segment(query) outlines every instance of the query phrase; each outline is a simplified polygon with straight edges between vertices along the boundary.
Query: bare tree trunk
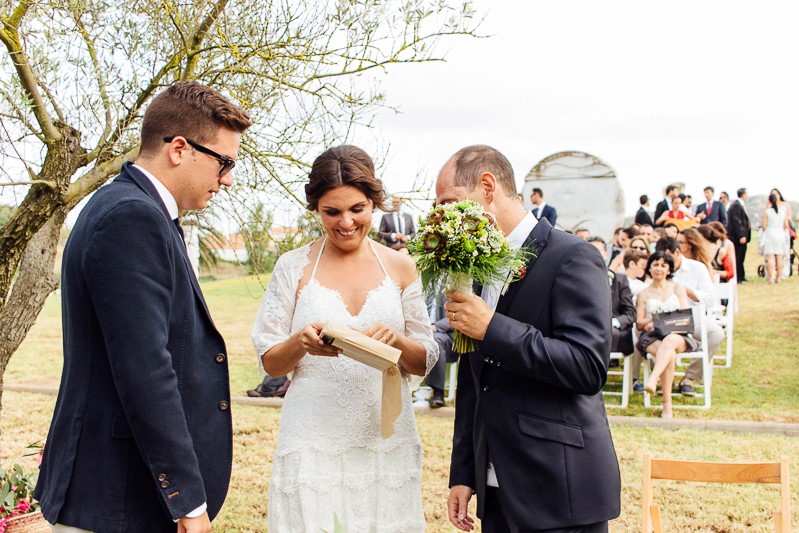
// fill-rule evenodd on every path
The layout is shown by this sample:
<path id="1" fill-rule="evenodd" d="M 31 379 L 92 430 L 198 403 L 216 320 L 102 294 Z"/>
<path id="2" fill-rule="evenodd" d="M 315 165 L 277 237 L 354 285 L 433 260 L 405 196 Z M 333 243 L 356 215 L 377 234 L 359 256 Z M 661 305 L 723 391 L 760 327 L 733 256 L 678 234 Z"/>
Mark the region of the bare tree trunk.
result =
<path id="1" fill-rule="evenodd" d="M 30 241 L 22 256 L 16 280 L 12 286 L 11 293 L 0 317 L 0 415 L 2 411 L 3 376 L 10 358 L 24 339 L 42 309 L 47 298 L 59 285 L 59 281 L 54 272 L 55 259 L 60 232 L 67 213 L 66 207 L 60 207 Z"/>

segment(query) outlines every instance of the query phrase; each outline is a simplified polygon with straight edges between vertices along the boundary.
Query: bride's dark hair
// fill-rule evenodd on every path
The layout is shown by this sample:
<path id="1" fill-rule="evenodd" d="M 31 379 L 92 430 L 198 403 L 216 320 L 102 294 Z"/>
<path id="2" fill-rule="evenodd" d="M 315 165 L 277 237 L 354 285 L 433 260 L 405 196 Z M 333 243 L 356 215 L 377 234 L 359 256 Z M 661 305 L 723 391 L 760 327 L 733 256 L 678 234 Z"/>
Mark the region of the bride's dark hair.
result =
<path id="1" fill-rule="evenodd" d="M 385 198 L 381 182 L 375 178 L 374 163 L 369 155 L 361 149 L 352 145 L 342 145 L 330 148 L 315 159 L 309 177 L 309 182 L 305 187 L 307 208 L 312 211 L 317 211 L 319 199 L 329 190 L 342 186 L 352 186 L 357 188 L 367 196 L 377 207 L 381 206 Z"/>

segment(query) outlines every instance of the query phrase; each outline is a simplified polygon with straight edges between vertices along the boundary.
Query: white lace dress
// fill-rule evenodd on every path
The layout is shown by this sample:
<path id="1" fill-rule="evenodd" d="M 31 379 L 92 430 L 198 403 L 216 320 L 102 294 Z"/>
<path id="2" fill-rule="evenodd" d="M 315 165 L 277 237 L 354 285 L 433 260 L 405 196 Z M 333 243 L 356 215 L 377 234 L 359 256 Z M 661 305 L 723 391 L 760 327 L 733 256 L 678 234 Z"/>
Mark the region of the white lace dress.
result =
<path id="1" fill-rule="evenodd" d="M 268 500 L 268 529 L 275 533 L 306 533 L 333 532 L 335 516 L 348 533 L 424 532 L 425 526 L 421 495 L 422 452 L 407 379 L 402 382 L 402 412 L 396 422 L 394 435 L 384 440 L 380 433 L 382 376 L 380 372 L 344 356 L 333 358 L 306 354 L 297 365 L 283 407 L 277 447 L 274 453 Z M 276 265 L 253 328 L 252 335 L 258 355 L 262 354 L 313 322 L 336 321 L 363 331 L 377 321 L 423 344 L 426 349 L 426 371 L 430 370 L 437 360 L 438 350 L 431 333 L 429 318 L 418 279 L 402 292 L 374 253 L 385 275 L 382 283 L 370 291 L 360 312 L 354 316 L 350 314 L 339 292 L 321 285 L 316 278 L 318 257 L 309 281 L 295 298 L 299 282 L 309 261 L 310 245 L 281 255 Z"/>

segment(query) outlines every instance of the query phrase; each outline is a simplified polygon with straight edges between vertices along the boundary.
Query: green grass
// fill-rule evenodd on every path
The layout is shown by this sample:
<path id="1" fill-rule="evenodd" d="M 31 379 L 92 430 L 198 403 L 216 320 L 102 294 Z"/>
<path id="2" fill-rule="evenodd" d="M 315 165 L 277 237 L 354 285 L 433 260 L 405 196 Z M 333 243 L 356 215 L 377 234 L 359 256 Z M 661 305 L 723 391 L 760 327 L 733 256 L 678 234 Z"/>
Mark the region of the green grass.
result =
<path id="1" fill-rule="evenodd" d="M 714 373 L 713 406 L 709 412 L 675 410 L 676 417 L 733 420 L 799 422 L 799 366 L 796 361 L 799 320 L 799 280 L 795 276 L 782 285 L 770 286 L 754 274 L 760 257 L 752 254 L 748 266 L 751 282 L 740 287 L 740 312 L 736 318 L 735 352 L 732 369 L 719 369 Z M 792 465 L 792 495 L 795 503 L 799 492 L 799 438 L 794 437 L 612 426 L 623 482 L 621 517 L 611 523 L 611 532 L 638 531 L 640 522 L 642 451 L 651 450 L 656 457 L 703 460 L 778 460 L 781 454 L 789 455 Z M 779 499 L 777 487 L 700 484 L 690 485 L 662 482 L 656 484 L 655 500 L 662 505 L 666 531 L 714 531 L 718 532 L 769 531 L 771 515 Z M 235 441 L 235 461 L 231 488 L 224 509 L 215 524 L 215 531 L 264 532 L 271 460 L 278 432 L 280 412 L 276 410 L 236 405 L 234 409 Z M 243 394 L 259 382 L 255 354 L 248 335 L 267 279 L 242 278 L 203 282 L 203 287 L 212 315 L 228 344 L 232 394 Z M 5 378 L 5 384 L 58 385 L 62 362 L 59 296 L 51 296 L 35 326 L 9 365 Z M 429 532 L 452 532 L 444 515 L 453 420 L 420 416 L 418 420 L 424 446 L 423 493 Z M 46 436 L 55 397 L 14 392 L 4 392 L 0 447 L 0 464 L 7 464 L 29 444 Z M 653 418 L 659 413 L 643 409 L 641 395 L 634 395 L 629 409 L 609 413 Z M 799 530 L 799 512 L 794 504 L 793 530 Z M 21 458 L 26 468 L 33 468 L 33 458 Z"/>

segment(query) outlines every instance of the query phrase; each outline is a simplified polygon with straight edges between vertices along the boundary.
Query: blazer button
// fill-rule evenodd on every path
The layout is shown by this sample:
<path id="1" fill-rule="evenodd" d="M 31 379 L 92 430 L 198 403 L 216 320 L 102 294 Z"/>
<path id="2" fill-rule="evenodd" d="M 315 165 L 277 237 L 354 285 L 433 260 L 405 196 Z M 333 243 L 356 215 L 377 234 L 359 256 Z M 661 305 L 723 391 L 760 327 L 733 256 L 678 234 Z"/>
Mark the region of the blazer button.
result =
<path id="1" fill-rule="evenodd" d="M 158 476 L 158 481 L 162 482 L 165 481 L 166 481 L 167 477 L 164 473 L 160 473 Z"/>
<path id="2" fill-rule="evenodd" d="M 499 361 L 498 360 L 495 364 L 496 367 L 501 367 L 501 362 Z"/>
<path id="3" fill-rule="evenodd" d="M 485 393 L 487 393 L 489 389 L 489 387 L 488 386 L 484 386 L 482 390 Z"/>
<path id="4" fill-rule="evenodd" d="M 230 404 L 226 401 L 222 401 L 220 402 L 219 402 L 218 406 L 220 410 L 225 411 L 228 409 L 229 405 Z"/>
<path id="5" fill-rule="evenodd" d="M 220 353 L 216 355 L 215 359 L 217 363 L 223 363 L 225 360 L 225 354 Z"/>
<path id="6" fill-rule="evenodd" d="M 162 481 L 161 483 L 161 487 L 164 488 L 168 488 L 169 486 L 169 482 L 167 481 Z"/>

